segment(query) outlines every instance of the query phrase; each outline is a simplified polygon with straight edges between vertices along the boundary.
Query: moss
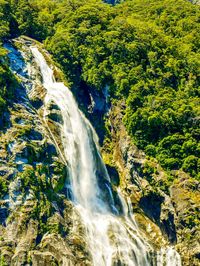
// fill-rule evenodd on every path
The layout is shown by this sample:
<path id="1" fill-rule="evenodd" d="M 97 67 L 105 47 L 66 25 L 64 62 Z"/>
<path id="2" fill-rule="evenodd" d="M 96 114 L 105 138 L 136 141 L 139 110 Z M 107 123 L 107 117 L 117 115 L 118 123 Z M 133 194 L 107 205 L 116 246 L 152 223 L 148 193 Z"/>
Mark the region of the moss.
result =
<path id="1" fill-rule="evenodd" d="M 58 178 L 59 179 L 55 181 L 54 184 L 54 188 L 55 192 L 61 192 L 63 189 L 66 183 L 67 178 L 65 177 L 67 176 L 62 176 Z"/>
<path id="2" fill-rule="evenodd" d="M 153 175 L 155 171 L 155 169 L 153 165 L 152 165 L 150 161 L 145 161 L 145 162 L 142 168 L 144 176 L 145 175 L 148 181 L 148 179 L 151 180 Z"/>
<path id="3" fill-rule="evenodd" d="M 49 169 L 47 165 L 43 164 L 35 166 L 26 166 L 23 172 L 18 174 L 18 177 L 21 181 L 21 191 L 25 193 L 30 189 L 33 191 L 37 198 L 39 197 L 41 191 L 45 194 L 49 201 L 58 200 L 58 197 L 53 189 L 51 182 L 51 179 L 49 175 Z"/>
<path id="4" fill-rule="evenodd" d="M 23 172 L 18 174 L 18 177 L 21 181 L 21 188 L 22 193 L 26 194 L 30 189 L 34 195 L 33 202 L 28 210 L 22 206 L 18 212 L 24 215 L 23 218 L 23 223 L 21 226 L 21 230 L 24 231 L 28 223 L 31 218 L 38 221 L 38 226 L 39 234 L 43 235 L 47 232 L 55 232 L 63 235 L 62 226 L 58 223 L 59 224 L 48 222 L 48 218 L 58 211 L 55 208 L 53 202 L 56 202 L 58 208 L 62 209 L 63 205 L 63 200 L 57 195 L 57 191 L 59 191 L 64 185 L 65 179 L 61 176 L 58 184 L 56 189 L 53 189 L 52 185 L 51 178 L 49 178 L 49 170 L 47 166 L 42 164 L 35 167 L 31 166 L 26 166 Z M 57 171 L 61 171 L 61 169 L 57 169 Z"/>
<path id="5" fill-rule="evenodd" d="M 199 218 L 200 218 L 198 213 L 191 213 L 193 214 L 189 215 L 186 217 L 184 222 L 185 226 L 186 226 L 191 229 L 195 227 L 195 226 L 199 224 Z"/>
<path id="6" fill-rule="evenodd" d="M 30 254 L 28 254 L 27 261 L 28 264 L 31 265 L 32 265 L 32 259 Z"/>
<path id="7" fill-rule="evenodd" d="M 8 185 L 9 185 L 7 180 L 5 180 L 1 175 L 0 177 L 0 198 L 4 198 L 3 197 L 8 191 Z"/>
<path id="8" fill-rule="evenodd" d="M 32 125 L 21 125 L 17 124 L 16 126 L 17 130 L 15 136 L 15 138 L 27 136 L 31 133 L 32 127 Z"/>
<path id="9" fill-rule="evenodd" d="M 63 189 L 66 182 L 70 182 L 69 179 L 69 175 L 68 171 L 67 166 L 62 163 L 58 161 L 54 161 L 53 165 L 52 163 L 53 171 L 55 176 L 53 180 L 53 187 L 56 192 L 60 192 Z"/>
<path id="10" fill-rule="evenodd" d="M 9 265 L 6 261 L 3 255 L 0 257 L 0 266 L 9 266 Z"/>

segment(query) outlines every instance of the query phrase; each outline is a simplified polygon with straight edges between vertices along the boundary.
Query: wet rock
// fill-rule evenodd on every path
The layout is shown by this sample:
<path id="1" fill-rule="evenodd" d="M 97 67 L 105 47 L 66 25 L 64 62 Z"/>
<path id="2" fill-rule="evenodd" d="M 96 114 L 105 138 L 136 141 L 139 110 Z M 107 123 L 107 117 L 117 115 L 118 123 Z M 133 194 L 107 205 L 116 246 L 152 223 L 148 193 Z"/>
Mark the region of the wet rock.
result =
<path id="1" fill-rule="evenodd" d="M 136 213 L 135 215 L 135 219 L 142 232 L 144 233 L 144 237 L 146 237 L 152 244 L 153 242 L 156 248 L 160 248 L 160 246 L 165 246 L 167 243 L 166 239 L 164 238 L 161 230 L 159 226 L 157 225 L 143 213 Z"/>
<path id="2" fill-rule="evenodd" d="M 46 94 L 46 90 L 43 86 L 38 84 L 34 84 L 33 88 L 30 91 L 28 95 L 28 96 L 30 100 L 31 105 L 36 109 L 40 109 L 42 107 L 44 103 L 44 99 Z"/>
<path id="3" fill-rule="evenodd" d="M 43 101 L 41 99 L 37 98 L 33 100 L 31 100 L 31 102 L 32 106 L 36 109 L 40 109 L 43 105 Z"/>
<path id="4" fill-rule="evenodd" d="M 22 172 L 24 167 L 24 166 L 28 164 L 28 159 L 26 158 L 20 158 L 16 157 L 14 162 L 16 163 L 18 171 Z"/>
<path id="5" fill-rule="evenodd" d="M 177 234 L 178 239 L 180 244 L 180 248 L 185 255 L 183 261 L 184 265 L 195 265 L 195 266 L 199 264 L 198 258 L 198 254 L 200 250 L 200 241 L 199 243 L 200 231 L 200 184 L 198 181 L 191 178 L 186 174 L 180 171 L 175 171 L 174 174 L 178 177 L 178 181 L 174 183 L 171 187 L 170 192 L 174 207 L 177 214 L 176 220 Z"/>
<path id="6" fill-rule="evenodd" d="M 9 214 L 9 212 L 8 208 L 4 207 L 0 207 L 0 224 L 5 225 L 5 222 Z"/>
<path id="7" fill-rule="evenodd" d="M 26 120 L 22 118 L 16 118 L 15 121 L 17 123 L 21 125 L 22 125 L 26 124 Z"/>
<path id="8" fill-rule="evenodd" d="M 119 186 L 120 180 L 119 174 L 115 167 L 114 167 L 110 165 L 106 165 L 107 170 L 109 174 L 111 181 L 112 184 L 116 186 Z"/>
<path id="9" fill-rule="evenodd" d="M 35 266 L 44 266 L 55 265 L 59 265 L 57 260 L 54 258 L 53 254 L 47 251 L 48 252 L 33 251 L 30 256 L 31 256 L 32 265 Z"/>
<path id="10" fill-rule="evenodd" d="M 57 155 L 57 151 L 55 146 L 51 143 L 47 143 L 46 147 L 43 149 L 45 149 L 45 153 L 48 155 L 49 154 L 52 156 L 56 156 Z"/>
<path id="11" fill-rule="evenodd" d="M 51 260 L 52 258 L 58 262 L 58 265 L 65 265 L 65 262 L 68 262 L 72 264 L 70 265 L 74 265 L 76 260 L 72 253 L 71 253 L 70 249 L 61 237 L 55 234 L 51 234 L 44 236 L 40 244 L 41 250 L 43 250 L 43 254 L 46 254 L 46 252 L 50 252 L 51 254 Z M 34 260 L 35 252 L 32 253 L 33 260 Z M 43 255 L 41 254 L 40 254 L 41 256 Z"/>
<path id="12" fill-rule="evenodd" d="M 56 111 L 52 112 L 48 115 L 49 116 L 47 117 L 55 122 L 59 122 L 57 123 L 63 124 L 62 114 L 61 116 L 60 112 L 54 112 Z"/>
<path id="13" fill-rule="evenodd" d="M 8 172 L 8 170 L 6 169 L 1 169 L 0 172 L 0 176 L 5 176 Z"/>
<path id="14" fill-rule="evenodd" d="M 50 104 L 48 108 L 50 111 L 55 110 L 60 111 L 60 110 L 59 106 L 54 103 L 55 102 L 50 102 Z"/>
<path id="15" fill-rule="evenodd" d="M 6 127 L 10 127 L 10 113 L 7 111 L 5 111 L 0 118 L 0 129 L 4 129 Z"/>
<path id="16" fill-rule="evenodd" d="M 3 124 L 3 119 L 4 118 L 0 117 L 0 128 L 3 128 L 4 122 Z"/>
<path id="17" fill-rule="evenodd" d="M 28 136 L 29 138 L 29 140 L 40 140 L 40 142 L 43 138 L 43 136 L 40 132 L 33 129 L 32 128 Z"/>
<path id="18" fill-rule="evenodd" d="M 155 192 L 150 191 L 149 193 L 141 198 L 139 204 L 140 206 L 149 217 L 154 221 L 158 223 L 160 222 L 161 208 L 162 202 L 163 204 L 164 198 L 160 195 L 159 195 Z"/>
<path id="19" fill-rule="evenodd" d="M 0 168 L 0 176 L 4 177 L 4 179 L 9 180 L 11 180 L 14 176 L 16 173 L 16 169 L 14 168 L 3 166 L 1 167 Z"/>
<path id="20" fill-rule="evenodd" d="M 20 52 L 16 49 L 15 48 L 11 43 L 5 43 L 4 46 L 9 52 L 8 55 L 10 61 L 10 65 L 12 69 L 15 73 L 20 74 L 22 76 L 26 76 L 27 72 L 25 63 L 23 57 L 22 57 Z"/>

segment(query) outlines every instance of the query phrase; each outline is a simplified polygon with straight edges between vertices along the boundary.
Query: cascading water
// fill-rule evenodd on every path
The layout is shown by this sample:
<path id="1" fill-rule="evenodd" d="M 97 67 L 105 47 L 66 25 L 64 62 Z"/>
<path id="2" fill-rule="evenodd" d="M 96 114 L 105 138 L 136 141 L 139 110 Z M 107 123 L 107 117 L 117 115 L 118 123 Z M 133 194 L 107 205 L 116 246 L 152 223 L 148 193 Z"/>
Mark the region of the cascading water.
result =
<path id="1" fill-rule="evenodd" d="M 85 227 L 87 243 L 92 256 L 93 264 L 95 266 L 127 265 L 134 266 L 144 266 L 153 265 L 164 266 L 166 265 L 177 266 L 181 265 L 180 257 L 176 251 L 170 248 L 161 250 L 154 263 L 150 256 L 148 251 L 152 250 L 149 244 L 143 240 L 135 222 L 128 214 L 128 210 L 126 202 L 119 193 L 118 198 L 121 203 L 121 215 L 119 215 L 120 209 L 115 207 L 115 201 L 112 190 L 110 185 L 108 173 L 99 153 L 97 142 L 97 137 L 91 125 L 78 108 L 71 92 L 63 83 L 56 82 L 53 75 L 53 72 L 47 64 L 43 56 L 36 47 L 30 47 L 37 63 L 40 68 L 43 80 L 43 85 L 47 91 L 45 101 L 45 105 L 52 101 L 59 107 L 63 118 L 62 135 L 62 144 L 64 148 L 64 155 L 62 155 L 68 167 L 71 183 L 74 204 L 79 213 Z"/>

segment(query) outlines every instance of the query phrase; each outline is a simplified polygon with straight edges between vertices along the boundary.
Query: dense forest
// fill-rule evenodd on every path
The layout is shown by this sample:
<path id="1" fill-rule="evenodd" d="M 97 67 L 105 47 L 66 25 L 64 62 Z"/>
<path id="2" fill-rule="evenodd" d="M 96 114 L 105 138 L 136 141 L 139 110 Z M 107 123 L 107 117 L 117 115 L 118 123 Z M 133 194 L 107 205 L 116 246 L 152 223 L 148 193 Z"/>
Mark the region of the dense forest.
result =
<path id="1" fill-rule="evenodd" d="M 100 91 L 108 85 L 111 102 L 124 100 L 126 104 L 123 121 L 133 142 L 151 158 L 156 158 L 163 168 L 167 170 L 173 170 L 182 169 L 193 177 L 199 180 L 200 159 L 198 158 L 200 150 L 199 138 L 200 134 L 199 122 L 200 118 L 199 86 L 200 82 L 200 13 L 199 6 L 184 0 L 128 0 L 116 5 L 111 5 L 100 0 L 43 0 L 0 0 L 0 57 L 0 113 L 4 110 L 13 94 L 13 90 L 17 83 L 16 78 L 10 73 L 6 56 L 6 50 L 1 46 L 4 40 L 21 35 L 26 35 L 44 43 L 45 47 L 53 56 L 65 74 L 71 88 L 78 88 L 84 84 L 94 90 Z"/>

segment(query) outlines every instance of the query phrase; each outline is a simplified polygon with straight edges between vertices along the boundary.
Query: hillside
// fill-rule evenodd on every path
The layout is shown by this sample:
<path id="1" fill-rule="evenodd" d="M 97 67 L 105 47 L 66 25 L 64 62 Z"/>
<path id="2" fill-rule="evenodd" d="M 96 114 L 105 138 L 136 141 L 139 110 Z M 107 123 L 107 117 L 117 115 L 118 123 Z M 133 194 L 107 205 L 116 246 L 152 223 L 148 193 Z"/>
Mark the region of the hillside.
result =
<path id="1" fill-rule="evenodd" d="M 45 107 L 45 87 L 41 80 L 41 75 L 30 52 L 30 45 L 37 45 L 43 52 L 47 61 L 53 68 L 56 81 L 62 81 L 70 88 L 80 108 L 97 132 L 102 156 L 111 180 L 110 184 L 116 206 L 121 211 L 118 189 L 122 192 L 125 198 L 129 198 L 132 211 L 141 231 L 153 246 L 159 248 L 163 245 L 173 245 L 180 254 L 184 265 L 198 265 L 200 257 L 199 233 L 200 219 L 199 215 L 200 201 L 200 159 L 199 126 L 200 108 L 199 91 L 200 77 L 200 26 L 199 22 L 200 14 L 199 5 L 185 0 L 129 0 L 109 4 L 99 0 L 44 0 L 0 0 L 0 140 L 1 144 L 0 163 L 0 199 L 1 243 L 0 248 L 1 260 L 0 265 L 23 265 L 28 262 L 39 266 L 37 256 L 43 257 L 43 265 L 69 265 L 61 264 L 58 251 L 62 245 L 64 255 L 66 251 L 65 239 L 68 244 L 67 248 L 73 265 L 90 265 L 91 255 L 85 244 L 83 229 L 81 225 L 79 214 L 75 214 L 78 223 L 75 240 L 73 234 L 73 221 L 67 211 L 73 212 L 73 200 L 66 196 L 66 186 L 70 183 L 66 168 L 67 164 L 61 155 L 64 149 L 57 123 L 64 124 L 62 116 L 54 105 L 48 107 L 48 124 L 54 137 L 50 133 L 42 118 Z M 6 235 L 14 233 L 12 219 L 19 225 L 15 235 L 20 239 L 15 243 L 6 241 Z M 26 205 L 26 194 L 30 189 L 34 191 L 34 198 Z M 105 193 L 104 178 L 99 176 L 100 187 Z M 57 246 L 57 251 L 52 252 L 51 241 L 55 241 Z M 13 198 L 13 206 L 6 203 L 9 197 Z M 34 237 L 29 239 L 29 229 L 34 233 Z M 53 253 L 48 255 L 48 259 L 44 259 L 44 252 Z M 33 88 L 33 94 L 29 94 L 29 87 Z M 19 202 L 19 207 L 15 207 L 15 201 Z"/>

